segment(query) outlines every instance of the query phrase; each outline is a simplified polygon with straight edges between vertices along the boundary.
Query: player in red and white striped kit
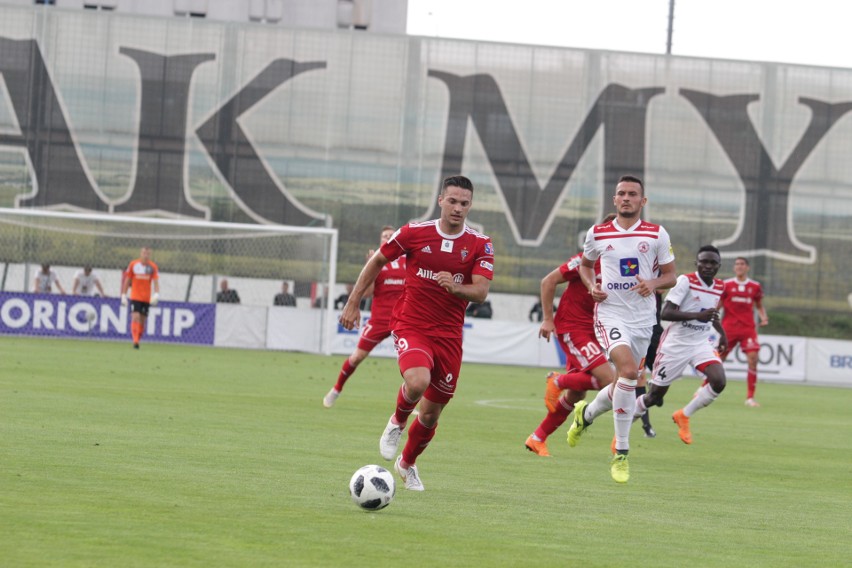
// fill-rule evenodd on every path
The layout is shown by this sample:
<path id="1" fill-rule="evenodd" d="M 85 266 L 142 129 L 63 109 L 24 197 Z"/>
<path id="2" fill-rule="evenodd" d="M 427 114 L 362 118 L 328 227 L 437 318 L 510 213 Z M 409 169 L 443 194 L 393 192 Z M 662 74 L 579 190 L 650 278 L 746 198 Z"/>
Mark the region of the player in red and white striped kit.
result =
<path id="1" fill-rule="evenodd" d="M 676 411 L 672 416 L 679 429 L 679 436 L 684 443 L 691 444 L 690 417 L 699 410 L 711 404 L 726 386 L 725 372 L 719 357 L 710 341 L 710 332 L 714 329 L 720 334 L 719 345 L 723 350 L 727 345 L 726 335 L 719 321 L 719 306 L 724 286 L 723 280 L 715 278 L 721 264 L 721 257 L 717 247 L 706 245 L 700 248 L 696 257 L 696 272 L 679 276 L 676 284 L 668 294 L 661 312 L 661 319 L 673 322 L 665 330 L 661 337 L 648 392 L 638 399 L 634 416 L 639 417 L 651 406 L 662 406 L 664 396 L 673 382 L 694 368 L 707 378 L 693 398 L 685 407 Z"/>
<path id="2" fill-rule="evenodd" d="M 737 344 L 741 344 L 741 350 L 746 355 L 748 368 L 747 375 L 747 396 L 745 404 L 752 407 L 760 406 L 754 399 L 757 380 L 757 367 L 760 345 L 758 341 L 754 315 L 755 308 L 760 320 L 760 327 L 769 324 L 768 317 L 762 303 L 763 293 L 761 285 L 748 277 L 750 268 L 747 258 L 737 257 L 734 263 L 735 278 L 726 280 L 722 301 L 723 312 L 722 325 L 727 334 L 728 347 L 719 351 L 723 362 Z"/>
<path id="3" fill-rule="evenodd" d="M 595 327 L 597 338 L 616 368 L 617 380 L 608 388 L 601 390 L 592 403 L 578 402 L 574 410 L 574 419 L 568 433 L 568 445 L 575 446 L 584 430 L 603 412 L 613 410 L 616 454 L 611 461 L 611 475 L 616 482 L 625 483 L 629 478 L 629 434 L 636 404 L 635 389 L 656 320 L 655 289 L 672 287 L 676 279 L 675 264 L 669 236 L 662 226 L 641 220 L 641 212 L 647 202 L 642 181 L 634 176 L 622 176 L 617 184 L 613 201 L 617 216 L 613 222 L 593 226 L 587 233 L 580 272 L 582 280 L 595 302 Z M 597 283 L 594 267 L 600 258 L 601 281 Z"/>
<path id="4" fill-rule="evenodd" d="M 466 308 L 469 302 L 481 303 L 486 299 L 493 276 L 494 251 L 490 238 L 468 227 L 465 222 L 473 201 L 473 184 L 465 176 L 452 176 L 443 180 L 438 202 L 441 214 L 439 219 L 403 225 L 365 264 L 340 317 L 340 324 L 350 330 L 360 321 L 359 303 L 369 286 L 388 262 L 404 256 L 406 260 L 406 279 L 403 294 L 393 311 L 392 327 L 399 367 L 404 380 L 396 399 L 396 408 L 379 441 L 381 457 L 391 461 L 397 453 L 400 439 L 410 417 L 419 403 L 419 412 L 408 431 L 408 439 L 394 466 L 408 490 L 424 490 L 415 462 L 434 436 L 442 410 L 454 395 L 462 360 L 462 335 Z"/>
<path id="5" fill-rule="evenodd" d="M 371 352 L 378 344 L 391 335 L 391 319 L 392 311 L 397 301 L 402 294 L 405 281 L 406 258 L 401 257 L 383 266 L 372 288 L 372 301 L 370 317 L 362 329 L 357 347 L 344 362 L 335 385 L 323 398 L 323 405 L 327 408 L 332 407 L 339 396 L 346 382 L 354 373 L 357 367 Z M 380 235 L 380 246 L 385 244 L 394 233 L 394 227 L 384 226 Z M 370 250 L 368 258 L 376 251 Z M 371 292 L 369 288 L 365 294 L 369 296 Z"/>

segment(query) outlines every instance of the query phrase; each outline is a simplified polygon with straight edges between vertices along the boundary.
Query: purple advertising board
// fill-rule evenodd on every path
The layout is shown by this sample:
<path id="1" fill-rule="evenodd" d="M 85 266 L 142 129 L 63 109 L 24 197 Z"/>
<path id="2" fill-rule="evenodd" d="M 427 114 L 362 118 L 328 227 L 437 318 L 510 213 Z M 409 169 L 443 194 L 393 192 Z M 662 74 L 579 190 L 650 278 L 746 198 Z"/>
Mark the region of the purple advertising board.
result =
<path id="1" fill-rule="evenodd" d="M 130 340 L 130 307 L 121 305 L 118 299 L 65 295 L 0 292 L 0 334 L 123 340 Z M 209 345 L 213 345 L 215 328 L 215 305 L 177 302 L 161 302 L 156 306 L 151 306 L 145 330 L 145 339 L 149 341 Z"/>

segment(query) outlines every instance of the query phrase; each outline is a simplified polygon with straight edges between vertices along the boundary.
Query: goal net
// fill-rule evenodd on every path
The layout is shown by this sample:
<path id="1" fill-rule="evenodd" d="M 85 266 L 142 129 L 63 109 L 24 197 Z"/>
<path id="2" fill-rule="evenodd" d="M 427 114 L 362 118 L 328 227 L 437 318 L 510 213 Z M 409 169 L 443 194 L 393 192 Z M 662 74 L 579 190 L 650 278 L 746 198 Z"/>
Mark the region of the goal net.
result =
<path id="1" fill-rule="evenodd" d="M 34 294 L 36 278 L 46 264 L 56 276 L 59 284 L 52 286 L 50 296 L 55 304 L 59 299 L 60 287 L 67 294 L 74 292 L 75 279 L 85 266 L 91 266 L 111 304 L 117 304 L 123 273 L 130 261 L 138 257 L 143 246 L 152 248 L 151 259 L 159 266 L 160 302 L 214 305 L 225 281 L 237 295 L 241 306 L 272 307 L 275 297 L 285 289 L 295 297 L 297 308 L 319 307 L 325 331 L 333 326 L 333 298 L 343 290 L 336 285 L 337 229 L 207 222 L 203 221 L 142 218 L 113 215 L 79 214 L 27 209 L 0 209 L 0 290 L 6 298 L 10 294 Z M 61 310 L 68 310 L 69 301 L 51 308 L 52 314 L 38 325 L 36 312 L 31 315 L 29 324 L 36 324 L 33 334 L 63 335 L 49 328 L 58 326 Z M 95 297 L 87 302 L 98 311 L 100 289 L 82 290 L 78 279 L 77 294 Z M 81 313 L 71 318 L 82 328 L 86 315 Z M 4 304 L 0 316 L 18 322 L 8 312 Z M 170 313 L 170 325 L 174 324 L 174 313 Z M 166 316 L 164 311 L 160 318 L 162 326 Z"/>

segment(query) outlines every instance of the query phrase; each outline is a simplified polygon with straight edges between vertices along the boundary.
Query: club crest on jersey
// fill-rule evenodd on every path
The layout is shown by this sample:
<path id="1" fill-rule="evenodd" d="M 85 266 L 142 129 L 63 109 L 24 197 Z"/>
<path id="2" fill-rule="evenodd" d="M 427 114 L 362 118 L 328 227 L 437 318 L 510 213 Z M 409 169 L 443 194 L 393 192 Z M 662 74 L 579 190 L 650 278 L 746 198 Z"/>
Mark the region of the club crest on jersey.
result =
<path id="1" fill-rule="evenodd" d="M 650 246 L 647 242 L 643 241 L 642 241 L 638 244 L 637 248 L 640 253 L 646 253 L 650 250 Z"/>
<path id="2" fill-rule="evenodd" d="M 624 277 L 635 276 L 639 274 L 639 266 L 637 258 L 621 258 L 620 261 L 620 275 Z"/>
<path id="3" fill-rule="evenodd" d="M 469 253 L 468 249 L 465 246 L 460 252 L 460 253 L 462 261 L 465 261 Z"/>
<path id="4" fill-rule="evenodd" d="M 441 246 L 441 251 L 444 252 L 452 252 L 453 248 L 453 240 L 443 239 Z"/>

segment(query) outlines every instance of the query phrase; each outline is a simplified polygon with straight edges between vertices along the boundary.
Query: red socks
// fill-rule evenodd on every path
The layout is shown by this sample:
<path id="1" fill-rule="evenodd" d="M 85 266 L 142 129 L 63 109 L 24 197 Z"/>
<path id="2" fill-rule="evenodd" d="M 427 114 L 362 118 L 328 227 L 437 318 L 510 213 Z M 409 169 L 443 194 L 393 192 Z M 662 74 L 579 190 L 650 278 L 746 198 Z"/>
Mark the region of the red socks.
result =
<path id="1" fill-rule="evenodd" d="M 348 379 L 354 372 L 356 368 L 355 366 L 351 365 L 349 358 L 347 357 L 343 364 L 336 383 L 334 388 L 339 392 L 342 391 L 344 385 Z"/>
<path id="2" fill-rule="evenodd" d="M 556 411 L 548 414 L 533 434 L 541 440 L 546 440 L 548 436 L 557 430 L 567 419 L 574 406 L 566 402 L 564 396 L 559 399 L 556 407 Z"/>
<path id="3" fill-rule="evenodd" d="M 402 461 L 409 465 L 413 465 L 418 457 L 426 448 L 436 433 L 437 425 L 430 429 L 423 425 L 417 417 L 409 429 L 408 438 L 402 453 Z"/>

